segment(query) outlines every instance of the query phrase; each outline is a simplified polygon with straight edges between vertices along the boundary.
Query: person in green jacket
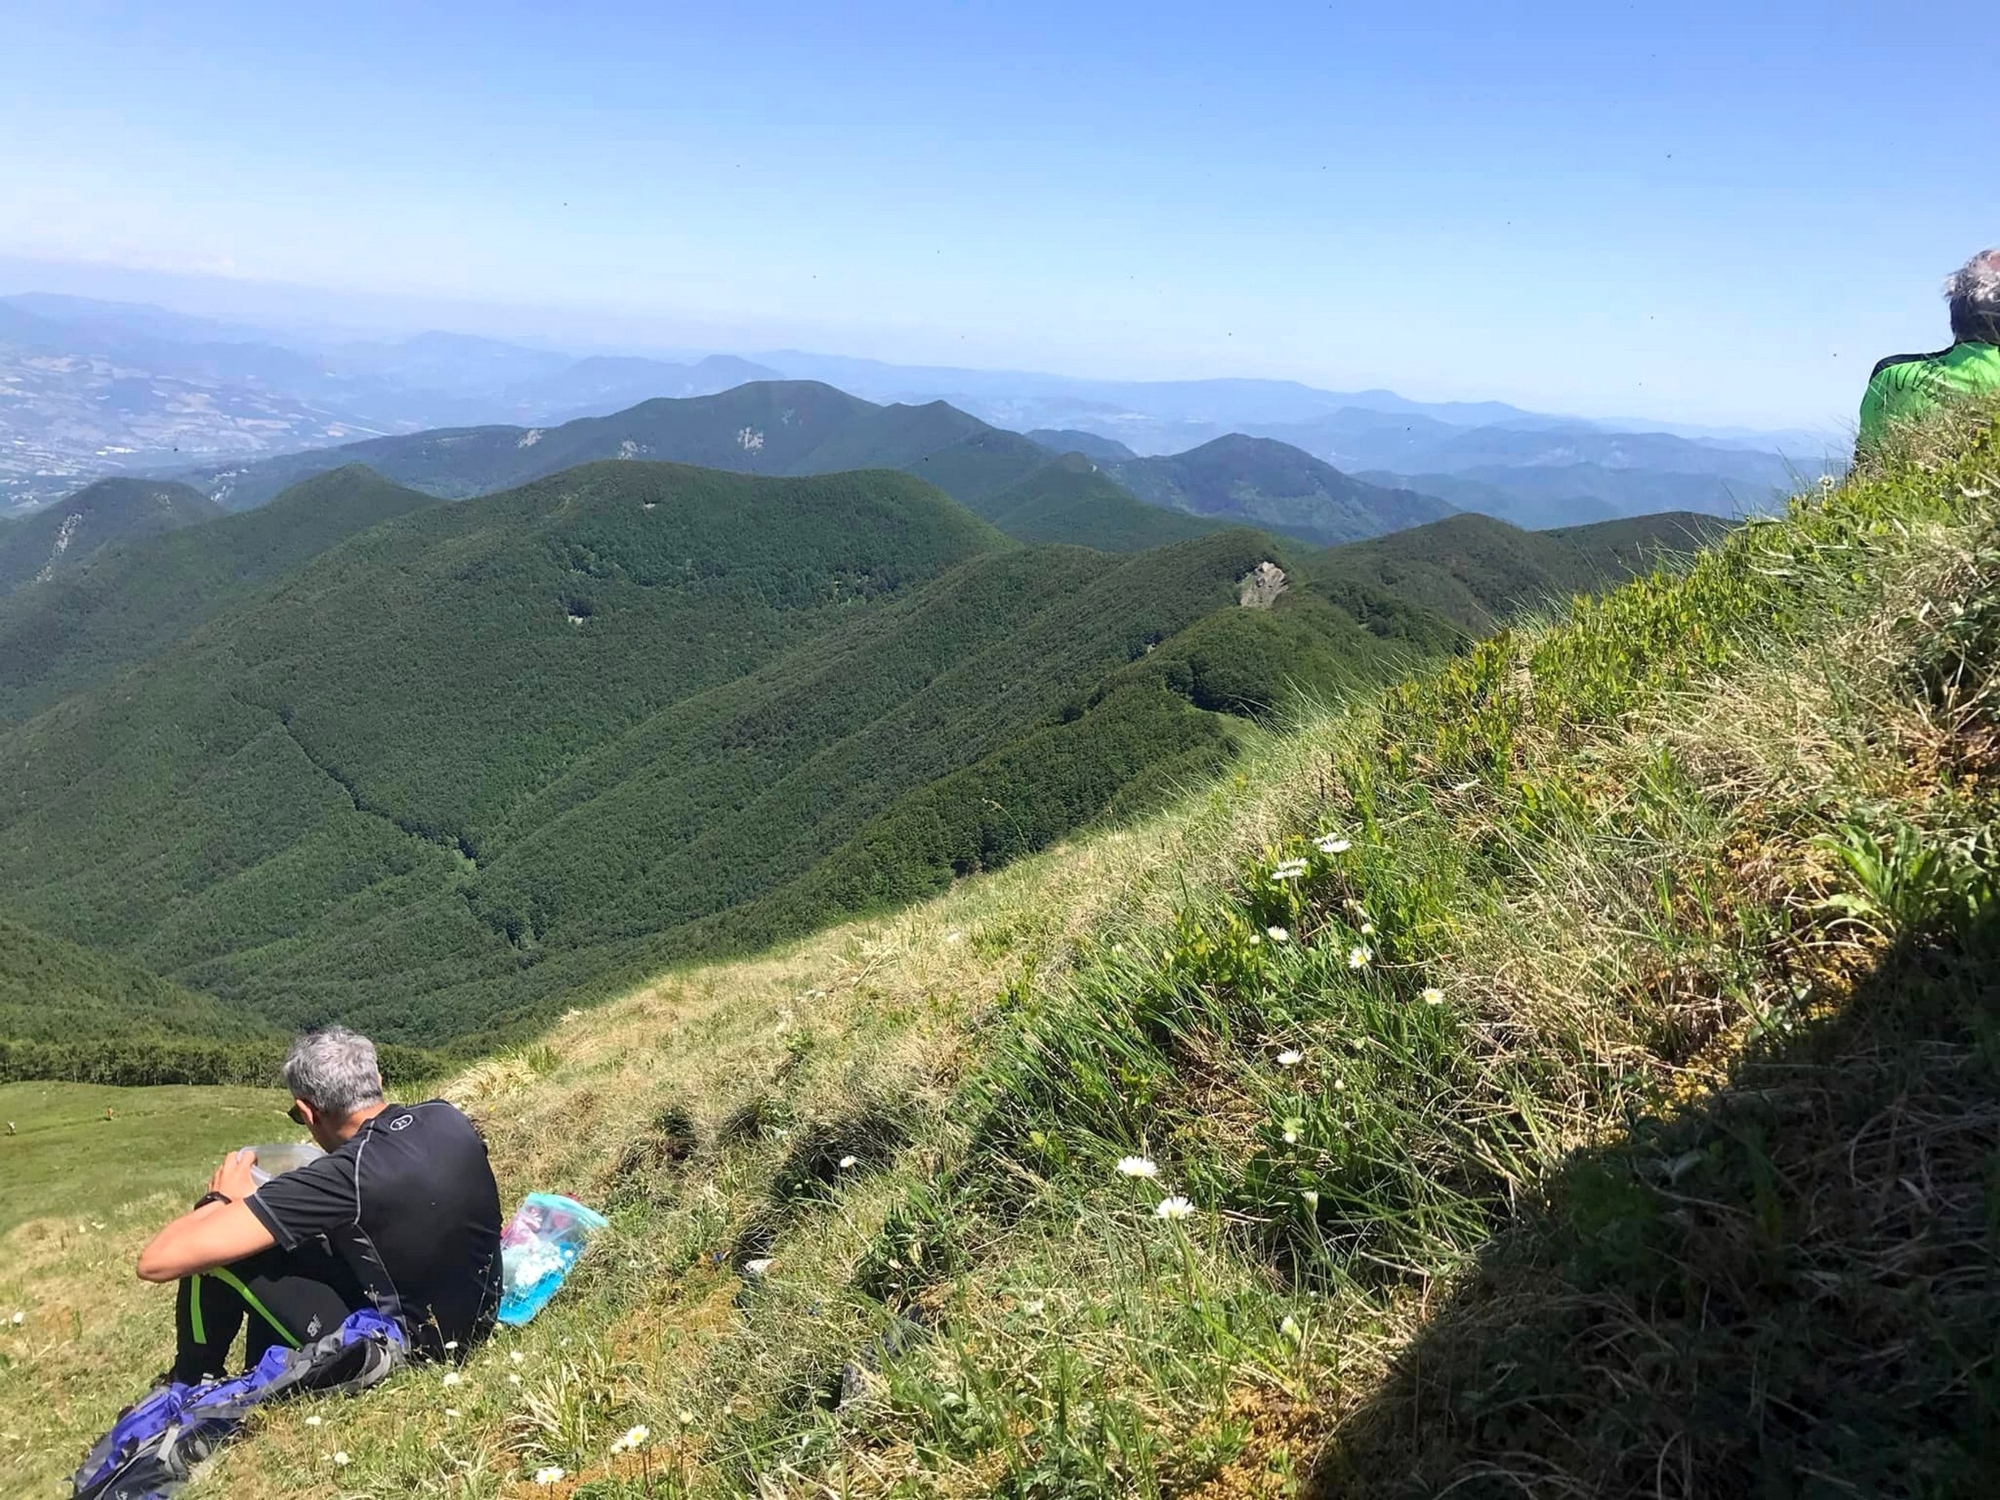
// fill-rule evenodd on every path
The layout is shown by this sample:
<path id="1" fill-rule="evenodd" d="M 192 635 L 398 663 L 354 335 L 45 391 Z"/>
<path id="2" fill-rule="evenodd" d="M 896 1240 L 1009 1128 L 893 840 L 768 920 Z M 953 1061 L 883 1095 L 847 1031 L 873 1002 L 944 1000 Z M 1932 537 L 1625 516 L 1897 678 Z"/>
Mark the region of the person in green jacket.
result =
<path id="1" fill-rule="evenodd" d="M 1924 414 L 1953 399 L 2000 391 L 2000 247 L 1977 254 L 1945 282 L 1954 342 L 1948 349 L 1930 354 L 1894 356 L 1881 361 L 1873 371 L 1861 407 L 1857 456 L 1878 447 L 1894 423 Z"/>

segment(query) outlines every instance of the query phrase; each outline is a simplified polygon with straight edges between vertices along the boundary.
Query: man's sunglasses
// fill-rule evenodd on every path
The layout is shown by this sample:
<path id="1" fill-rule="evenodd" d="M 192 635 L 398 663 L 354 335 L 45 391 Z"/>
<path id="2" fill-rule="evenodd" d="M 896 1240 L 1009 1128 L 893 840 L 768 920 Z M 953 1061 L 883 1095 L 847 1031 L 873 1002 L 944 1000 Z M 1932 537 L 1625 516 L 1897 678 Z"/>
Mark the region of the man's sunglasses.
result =
<path id="1" fill-rule="evenodd" d="M 309 1128 L 309 1123 L 299 1104 L 295 1101 L 286 1111 L 286 1115 L 293 1123 L 303 1128 Z"/>

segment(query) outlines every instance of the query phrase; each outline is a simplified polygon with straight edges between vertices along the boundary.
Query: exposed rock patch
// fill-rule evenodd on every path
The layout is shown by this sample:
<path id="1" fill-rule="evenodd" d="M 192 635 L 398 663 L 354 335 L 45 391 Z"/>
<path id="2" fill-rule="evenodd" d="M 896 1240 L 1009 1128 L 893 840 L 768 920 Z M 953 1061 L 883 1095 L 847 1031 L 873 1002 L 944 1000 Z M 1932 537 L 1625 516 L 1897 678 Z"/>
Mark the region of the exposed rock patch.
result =
<path id="1" fill-rule="evenodd" d="M 1287 574 L 1273 562 L 1265 560 L 1244 576 L 1239 582 L 1239 604 L 1244 608 L 1270 609 L 1277 599 L 1288 587 Z"/>

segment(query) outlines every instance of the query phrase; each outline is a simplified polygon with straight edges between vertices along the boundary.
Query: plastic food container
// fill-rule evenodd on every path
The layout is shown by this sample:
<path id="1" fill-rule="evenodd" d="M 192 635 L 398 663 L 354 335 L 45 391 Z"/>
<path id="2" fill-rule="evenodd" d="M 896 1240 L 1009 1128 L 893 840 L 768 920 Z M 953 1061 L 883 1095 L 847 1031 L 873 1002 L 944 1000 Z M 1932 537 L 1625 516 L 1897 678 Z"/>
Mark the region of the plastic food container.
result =
<path id="1" fill-rule="evenodd" d="M 324 1155 L 323 1151 L 313 1142 L 257 1144 L 246 1148 L 255 1152 L 255 1160 L 251 1170 L 253 1180 L 260 1186 L 275 1177 L 296 1169 Z"/>
<path id="2" fill-rule="evenodd" d="M 536 1192 L 526 1196 L 502 1235 L 503 1293 L 497 1320 L 507 1326 L 521 1326 L 531 1320 L 560 1288 L 591 1235 L 609 1222 L 600 1214 L 564 1195 Z"/>

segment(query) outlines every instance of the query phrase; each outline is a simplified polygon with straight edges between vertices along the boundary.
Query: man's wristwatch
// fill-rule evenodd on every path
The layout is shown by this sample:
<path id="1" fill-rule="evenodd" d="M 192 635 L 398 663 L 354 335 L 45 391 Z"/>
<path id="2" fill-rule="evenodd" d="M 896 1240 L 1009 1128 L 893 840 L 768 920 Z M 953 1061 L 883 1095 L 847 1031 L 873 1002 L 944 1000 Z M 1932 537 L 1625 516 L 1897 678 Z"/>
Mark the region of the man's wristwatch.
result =
<path id="1" fill-rule="evenodd" d="M 211 1190 L 203 1194 L 195 1203 L 194 1208 L 198 1209 L 212 1203 L 218 1202 L 225 1203 L 232 1203 L 236 1201 L 228 1195 L 218 1191 Z"/>

